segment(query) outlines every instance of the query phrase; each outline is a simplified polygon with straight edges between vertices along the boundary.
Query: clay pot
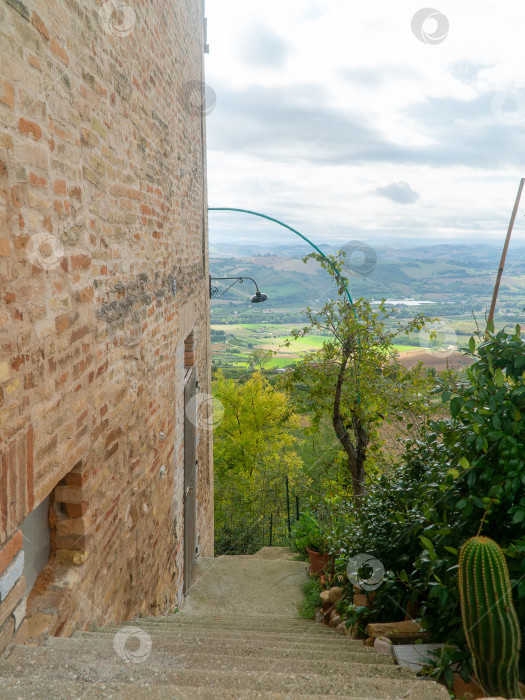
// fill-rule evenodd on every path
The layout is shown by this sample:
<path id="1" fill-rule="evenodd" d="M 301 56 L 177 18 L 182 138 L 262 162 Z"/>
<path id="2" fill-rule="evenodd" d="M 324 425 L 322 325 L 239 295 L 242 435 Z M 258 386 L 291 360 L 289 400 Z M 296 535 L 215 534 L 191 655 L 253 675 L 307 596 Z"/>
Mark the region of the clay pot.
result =
<path id="1" fill-rule="evenodd" d="M 420 606 L 420 600 L 413 603 L 410 601 L 407 603 L 405 620 L 415 619 L 419 616 Z"/>
<path id="2" fill-rule="evenodd" d="M 309 571 L 310 575 L 318 575 L 324 572 L 326 567 L 331 561 L 331 555 L 325 553 L 321 554 L 313 550 L 306 548 L 309 558 Z"/>
<path id="3" fill-rule="evenodd" d="M 461 700 L 473 700 L 479 698 L 485 698 L 486 696 L 483 690 L 478 683 L 471 679 L 471 680 L 467 682 L 463 681 L 458 673 L 454 673 L 454 678 L 452 688 L 457 698 Z"/>
<path id="4" fill-rule="evenodd" d="M 355 606 L 363 606 L 370 607 L 375 597 L 375 591 L 369 593 L 354 593 L 353 602 Z"/>

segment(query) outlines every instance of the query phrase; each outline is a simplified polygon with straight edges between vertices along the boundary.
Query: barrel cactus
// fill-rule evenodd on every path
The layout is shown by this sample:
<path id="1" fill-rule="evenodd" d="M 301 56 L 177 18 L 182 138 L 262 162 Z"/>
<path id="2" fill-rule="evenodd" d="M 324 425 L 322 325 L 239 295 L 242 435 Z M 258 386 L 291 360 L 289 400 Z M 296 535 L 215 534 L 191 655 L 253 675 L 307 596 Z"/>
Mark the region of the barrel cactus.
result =
<path id="1" fill-rule="evenodd" d="M 522 698 L 518 685 L 518 668 L 521 643 L 520 629 L 517 614 L 513 606 L 510 579 L 504 555 L 497 543 L 486 537 L 473 537 L 466 542 L 461 549 L 459 557 L 459 585 L 463 625 L 479 682 L 488 695 L 501 696 L 507 698 Z"/>

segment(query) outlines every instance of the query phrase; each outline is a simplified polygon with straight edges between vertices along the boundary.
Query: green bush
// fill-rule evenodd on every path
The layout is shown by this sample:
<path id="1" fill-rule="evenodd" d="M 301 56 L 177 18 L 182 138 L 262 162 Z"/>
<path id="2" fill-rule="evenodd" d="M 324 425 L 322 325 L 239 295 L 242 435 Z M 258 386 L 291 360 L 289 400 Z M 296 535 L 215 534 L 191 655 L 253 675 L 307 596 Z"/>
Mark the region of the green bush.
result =
<path id="1" fill-rule="evenodd" d="M 459 663 L 464 678 L 471 674 L 472 662 L 462 627 L 457 575 L 459 549 L 463 542 L 479 532 L 498 541 L 507 557 L 514 601 L 523 632 L 525 625 L 525 419 L 525 345 L 517 328 L 515 333 L 488 333 L 476 350 L 473 338 L 467 351 L 477 358 L 461 383 L 451 388 L 443 385 L 442 400 L 451 413 L 449 418 L 429 422 L 422 440 L 407 443 L 401 462 L 388 476 L 384 475 L 371 484 L 359 512 L 350 502 L 346 508 L 347 525 L 342 540 L 342 553 L 346 559 L 360 552 L 370 553 L 382 562 L 386 570 L 385 582 L 377 590 L 372 610 L 376 619 L 383 621 L 402 619 L 408 602 L 421 602 L 421 620 L 435 640 L 459 647 L 450 659 Z M 519 680 L 525 680 L 525 658 L 522 654 Z"/>

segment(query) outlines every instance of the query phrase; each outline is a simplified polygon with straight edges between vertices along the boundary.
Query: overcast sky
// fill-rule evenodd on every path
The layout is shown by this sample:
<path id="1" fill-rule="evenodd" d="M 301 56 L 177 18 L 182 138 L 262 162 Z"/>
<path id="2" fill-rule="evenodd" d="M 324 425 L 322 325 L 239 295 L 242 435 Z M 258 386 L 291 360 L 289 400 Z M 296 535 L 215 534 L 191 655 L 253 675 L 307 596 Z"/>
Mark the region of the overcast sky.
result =
<path id="1" fill-rule="evenodd" d="M 525 3 L 512 0 L 503 3 L 467 0 L 438 2 L 435 15 L 425 20 L 425 5 L 419 2 L 376 0 L 362 4 L 345 0 L 207 0 L 209 54 L 206 58 L 206 81 L 210 87 L 207 119 L 209 205 L 237 207 L 259 211 L 285 221 L 316 241 L 336 244 L 356 238 L 370 243 L 483 242 L 502 244 L 521 176 L 525 174 Z M 283 230 L 243 215 L 210 213 L 210 241 L 276 243 L 288 235 Z M 525 245 L 525 199 L 515 227 L 513 245 Z"/>

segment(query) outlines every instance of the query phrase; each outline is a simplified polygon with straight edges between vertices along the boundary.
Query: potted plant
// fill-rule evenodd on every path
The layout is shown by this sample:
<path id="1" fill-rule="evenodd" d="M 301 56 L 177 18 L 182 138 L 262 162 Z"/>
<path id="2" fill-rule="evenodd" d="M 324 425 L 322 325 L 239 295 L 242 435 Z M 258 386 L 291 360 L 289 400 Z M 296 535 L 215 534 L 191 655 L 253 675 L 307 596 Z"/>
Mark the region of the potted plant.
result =
<path id="1" fill-rule="evenodd" d="M 327 565 L 332 559 L 329 549 L 328 541 L 330 530 L 329 523 L 323 518 L 310 512 L 304 512 L 294 525 L 292 533 L 292 548 L 301 554 L 308 556 L 309 564 L 309 573 L 312 575 L 318 575 L 323 573 Z"/>

